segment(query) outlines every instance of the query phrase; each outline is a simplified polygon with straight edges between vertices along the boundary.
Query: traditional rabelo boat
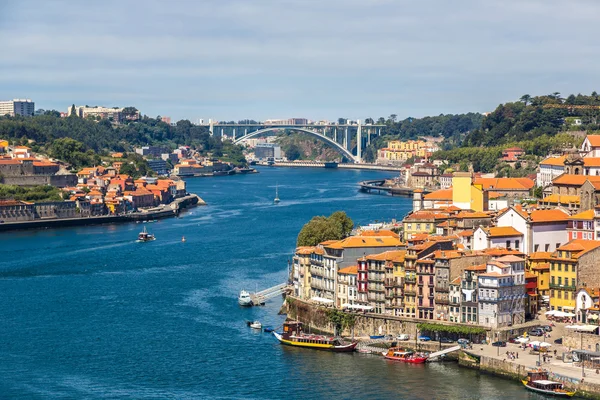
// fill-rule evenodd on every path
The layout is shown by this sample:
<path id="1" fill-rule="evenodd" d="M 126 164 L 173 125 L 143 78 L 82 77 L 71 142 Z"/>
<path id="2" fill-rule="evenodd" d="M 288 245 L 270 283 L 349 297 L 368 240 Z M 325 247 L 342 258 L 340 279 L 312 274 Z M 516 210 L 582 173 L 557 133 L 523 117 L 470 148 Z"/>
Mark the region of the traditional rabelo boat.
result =
<path id="1" fill-rule="evenodd" d="M 279 333 L 274 331 L 273 334 L 279 341 L 281 343 L 286 345 L 338 352 L 350 352 L 354 351 L 358 343 L 358 341 L 346 342 L 339 338 L 321 335 L 306 334 L 302 331 L 302 322 L 285 322 L 283 326 L 283 332 Z"/>
<path id="2" fill-rule="evenodd" d="M 567 391 L 562 383 L 549 380 L 548 377 L 548 372 L 541 369 L 528 372 L 528 377 L 521 381 L 527 389 L 541 393 L 554 396 L 571 397 L 576 393 L 574 392 Z"/>
<path id="3" fill-rule="evenodd" d="M 387 359 L 396 361 L 400 361 L 408 363 L 419 364 L 425 363 L 428 358 L 425 354 L 421 353 L 416 353 L 410 350 L 406 350 L 399 347 L 390 347 L 387 352 L 382 352 L 383 356 Z"/>

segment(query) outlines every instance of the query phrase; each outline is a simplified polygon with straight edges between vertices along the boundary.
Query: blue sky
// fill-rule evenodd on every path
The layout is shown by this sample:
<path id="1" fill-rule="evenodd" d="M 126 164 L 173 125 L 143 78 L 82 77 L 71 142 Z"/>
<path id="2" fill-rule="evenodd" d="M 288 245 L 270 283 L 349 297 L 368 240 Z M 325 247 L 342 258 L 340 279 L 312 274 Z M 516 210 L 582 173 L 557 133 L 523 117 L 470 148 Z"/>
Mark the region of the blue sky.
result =
<path id="1" fill-rule="evenodd" d="M 233 120 L 302 117 L 312 119 L 363 118 L 397 114 L 400 118 L 474 111 L 490 111 L 503 102 L 517 99 L 523 94 L 572 93 L 600 91 L 600 53 L 598 49 L 600 2 L 595 0 L 361 0 L 170 0 L 105 0 L 98 2 L 0 0 L 0 99 L 32 98 L 38 108 L 65 110 L 73 103 L 112 106 L 133 105 L 149 116 L 167 115 L 173 118 Z"/>

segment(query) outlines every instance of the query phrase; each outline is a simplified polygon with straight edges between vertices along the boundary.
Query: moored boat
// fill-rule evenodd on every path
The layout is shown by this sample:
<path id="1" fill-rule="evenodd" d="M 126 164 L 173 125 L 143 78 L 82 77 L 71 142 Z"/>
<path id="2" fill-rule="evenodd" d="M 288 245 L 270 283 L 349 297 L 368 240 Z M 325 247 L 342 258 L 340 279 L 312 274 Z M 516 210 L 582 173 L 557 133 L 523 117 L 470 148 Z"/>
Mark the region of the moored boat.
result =
<path id="1" fill-rule="evenodd" d="M 357 341 L 346 342 L 339 338 L 322 335 L 317 335 L 307 334 L 302 331 L 302 322 L 286 322 L 283 326 L 283 332 L 279 333 L 274 331 L 273 334 L 282 344 L 292 346 L 339 352 L 350 352 L 354 351 L 358 343 Z"/>
<path id="2" fill-rule="evenodd" d="M 242 289 L 239 295 L 238 300 L 239 305 L 244 306 L 252 306 L 253 302 L 251 298 L 250 293 Z"/>
<path id="3" fill-rule="evenodd" d="M 255 321 L 250 324 L 250 328 L 254 329 L 258 329 L 258 330 L 262 329 L 262 323 L 259 321 Z"/>
<path id="4" fill-rule="evenodd" d="M 369 335 L 370 339 L 384 339 L 385 337 L 385 335 L 370 335 L 370 337 Z"/>
<path id="5" fill-rule="evenodd" d="M 575 391 L 569 391 L 565 389 L 563 383 L 552 381 L 548 379 L 548 372 L 540 369 L 539 370 L 529 371 L 526 379 L 522 380 L 522 382 L 527 389 L 540 393 L 553 396 L 566 397 L 571 397 L 575 395 Z"/>
<path id="6" fill-rule="evenodd" d="M 417 364 L 421 364 L 426 362 L 428 358 L 425 354 L 421 353 L 416 353 L 412 351 L 403 349 L 399 347 L 390 347 L 387 352 L 382 352 L 382 355 L 387 359 L 409 363 Z"/>

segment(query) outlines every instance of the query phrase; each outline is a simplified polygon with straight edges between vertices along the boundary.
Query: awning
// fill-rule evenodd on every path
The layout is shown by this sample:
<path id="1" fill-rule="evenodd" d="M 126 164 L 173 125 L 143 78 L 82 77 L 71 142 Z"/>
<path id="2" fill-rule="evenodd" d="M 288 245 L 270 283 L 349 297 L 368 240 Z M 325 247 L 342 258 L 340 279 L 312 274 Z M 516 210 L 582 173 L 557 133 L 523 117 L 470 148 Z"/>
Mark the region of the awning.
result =
<path id="1" fill-rule="evenodd" d="M 563 310 L 574 310 L 575 308 L 576 307 L 568 306 L 563 306 L 563 308 L 562 306 Z"/>
<path id="2" fill-rule="evenodd" d="M 557 311 L 558 310 L 552 310 L 545 312 L 545 315 L 555 315 Z"/>
<path id="3" fill-rule="evenodd" d="M 326 304 L 331 304 L 335 302 L 332 300 L 320 297 L 312 297 L 311 300 L 316 302 L 320 302 Z"/>
<path id="4" fill-rule="evenodd" d="M 598 328 L 598 326 L 596 325 L 568 325 L 570 326 L 565 326 L 566 329 L 571 329 L 582 332 L 593 332 L 594 330 Z"/>

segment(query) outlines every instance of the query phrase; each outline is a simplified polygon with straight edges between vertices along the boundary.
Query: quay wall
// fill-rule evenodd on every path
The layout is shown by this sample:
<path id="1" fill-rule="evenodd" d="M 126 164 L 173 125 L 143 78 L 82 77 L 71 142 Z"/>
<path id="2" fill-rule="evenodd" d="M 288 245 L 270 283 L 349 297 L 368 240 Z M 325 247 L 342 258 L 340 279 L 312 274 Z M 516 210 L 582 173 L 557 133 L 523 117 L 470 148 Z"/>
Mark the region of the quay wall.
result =
<path id="1" fill-rule="evenodd" d="M 533 368 L 507 360 L 486 356 L 473 354 L 463 350 L 459 354 L 459 364 L 460 366 L 478 370 L 485 373 L 520 381 L 527 376 L 528 371 L 532 370 Z M 566 376 L 549 371 L 549 379 L 555 381 L 563 383 L 567 389 L 576 391 L 576 397 L 580 397 L 594 399 L 600 399 L 600 385 L 594 383 L 583 381 L 579 378 Z"/>

